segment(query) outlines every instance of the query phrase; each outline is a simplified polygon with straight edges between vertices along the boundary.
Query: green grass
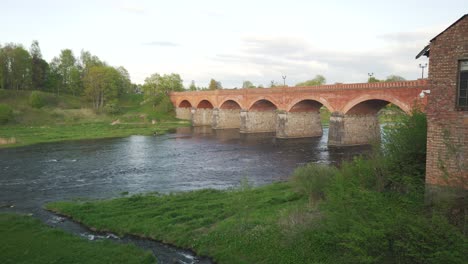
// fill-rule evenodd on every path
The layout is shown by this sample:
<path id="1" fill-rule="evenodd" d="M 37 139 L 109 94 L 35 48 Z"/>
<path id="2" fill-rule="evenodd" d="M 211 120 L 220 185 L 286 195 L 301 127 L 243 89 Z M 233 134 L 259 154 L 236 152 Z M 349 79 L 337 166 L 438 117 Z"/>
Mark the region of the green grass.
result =
<path id="1" fill-rule="evenodd" d="M 329 122 L 331 114 L 331 112 L 325 107 L 321 107 L 320 110 L 320 115 L 322 126 L 329 126 Z"/>
<path id="2" fill-rule="evenodd" d="M 146 252 L 132 245 L 117 244 L 109 241 L 88 241 L 82 238 L 77 237 L 59 230 L 48 227 L 43 224 L 38 220 L 31 217 L 13 214 L 0 214 L 0 256 L 1 262 L 5 264 L 10 263 L 85 263 L 156 263 L 156 259 L 150 252 Z"/>
<path id="3" fill-rule="evenodd" d="M 0 132 L 0 138 L 15 138 L 16 143 L 10 144 L 0 145 L 0 148 L 22 146 L 40 143 L 54 142 L 72 140 L 105 138 L 122 137 L 133 135 L 144 135 L 163 134 L 174 128 L 188 125 L 188 122 L 178 121 L 171 122 L 161 122 L 154 125 L 146 123 L 142 124 L 124 124 L 112 125 L 108 123 L 86 123 L 76 124 L 56 125 L 34 126 L 15 125 L 13 126 L 2 126 Z"/>
<path id="4" fill-rule="evenodd" d="M 289 232 L 296 229 L 296 221 L 313 218 L 314 212 L 307 209 L 307 197 L 293 192 L 288 183 L 277 183 L 265 187 L 223 191 L 213 190 L 205 190 L 160 196 L 156 195 L 139 195 L 111 200 L 78 203 L 74 202 L 56 202 L 47 205 L 47 209 L 71 216 L 75 219 L 91 227 L 101 230 L 109 230 L 121 234 L 133 234 L 162 241 L 186 248 L 194 249 L 199 255 L 208 255 L 221 263 L 305 263 L 316 257 L 316 247 L 296 238 L 301 236 L 299 232 Z M 306 213 L 301 213 L 291 219 L 290 212 L 295 212 L 299 208 L 306 208 Z"/>
<path id="5" fill-rule="evenodd" d="M 358 161 L 343 168 L 327 189 L 326 199 L 317 205 L 310 205 L 307 195 L 296 193 L 290 183 L 276 183 L 256 188 L 244 188 L 240 190 L 204 190 L 165 195 L 147 194 L 109 200 L 62 202 L 56 202 L 46 205 L 46 209 L 66 215 L 90 227 L 120 234 L 132 234 L 195 250 L 196 254 L 209 256 L 219 263 L 464 263 L 463 251 L 467 244 L 466 238 L 442 216 L 438 214 L 431 216 L 421 203 L 411 199 L 412 194 L 402 196 L 355 187 L 367 180 L 361 175 L 372 169 L 372 164 Z"/>

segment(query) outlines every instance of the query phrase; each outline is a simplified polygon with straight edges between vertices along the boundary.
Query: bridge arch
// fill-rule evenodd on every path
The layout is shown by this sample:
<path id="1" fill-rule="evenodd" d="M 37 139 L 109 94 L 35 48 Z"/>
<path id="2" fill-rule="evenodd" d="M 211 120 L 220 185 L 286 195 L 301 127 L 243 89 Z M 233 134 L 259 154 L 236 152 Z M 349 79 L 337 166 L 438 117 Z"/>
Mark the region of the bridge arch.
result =
<path id="1" fill-rule="evenodd" d="M 335 110 L 327 101 L 322 98 L 310 97 L 302 97 L 300 98 L 295 99 L 288 105 L 287 110 L 287 112 L 289 112 L 293 111 L 293 108 L 298 106 L 298 104 L 303 104 L 303 102 L 309 102 L 307 103 L 314 102 L 318 103 L 326 107 L 330 112 L 334 112 Z"/>
<path id="2" fill-rule="evenodd" d="M 242 105 L 237 101 L 233 99 L 229 99 L 229 98 L 221 102 L 219 106 L 220 109 L 242 109 Z"/>
<path id="3" fill-rule="evenodd" d="M 342 112 L 345 114 L 349 114 L 372 113 L 376 113 L 382 108 L 389 103 L 391 103 L 397 106 L 406 113 L 409 114 L 411 111 L 411 107 L 407 104 L 398 99 L 393 96 L 389 95 L 382 95 L 375 96 L 377 95 L 363 95 L 352 100 L 347 103 L 344 107 Z"/>
<path id="4" fill-rule="evenodd" d="M 203 99 L 201 100 L 200 100 L 196 107 L 197 109 L 201 108 L 206 109 L 213 109 L 214 107 L 212 103 L 208 100 L 207 99 Z"/>
<path id="5" fill-rule="evenodd" d="M 192 106 L 192 104 L 186 99 L 185 99 L 181 101 L 180 102 L 178 105 L 179 108 L 191 108 Z"/>
<path id="6" fill-rule="evenodd" d="M 274 99 L 268 96 L 261 96 L 263 97 L 258 97 L 250 101 L 247 110 L 252 110 L 254 106 L 260 106 L 257 104 L 262 103 L 271 104 L 270 106 L 272 105 L 271 109 L 267 109 L 270 110 L 275 110 L 278 109 L 278 103 L 276 103 Z M 273 108 L 274 106 L 274 109 Z"/>
<path id="7" fill-rule="evenodd" d="M 254 100 L 251 104 L 248 109 L 250 111 L 264 112 L 265 111 L 273 111 L 277 109 L 278 109 L 277 105 L 270 100 L 269 99 L 261 98 L 260 99 Z"/>

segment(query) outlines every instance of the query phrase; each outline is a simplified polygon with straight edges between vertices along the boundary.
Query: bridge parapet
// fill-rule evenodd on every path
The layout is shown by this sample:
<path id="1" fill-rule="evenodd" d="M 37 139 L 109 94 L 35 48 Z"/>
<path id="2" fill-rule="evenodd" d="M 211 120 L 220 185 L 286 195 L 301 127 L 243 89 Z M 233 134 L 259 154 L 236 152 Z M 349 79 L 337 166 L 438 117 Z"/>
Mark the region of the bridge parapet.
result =
<path id="1" fill-rule="evenodd" d="M 234 89 L 211 90 L 199 91 L 171 92 L 171 96 L 182 96 L 205 95 L 231 95 L 254 94 L 292 92 L 315 91 L 313 92 L 324 91 L 349 90 L 372 89 L 389 89 L 408 88 L 427 87 L 428 83 L 426 79 L 422 79 L 418 80 L 389 82 L 365 83 L 337 84 L 324 85 L 310 86 L 284 87 L 262 88 Z"/>

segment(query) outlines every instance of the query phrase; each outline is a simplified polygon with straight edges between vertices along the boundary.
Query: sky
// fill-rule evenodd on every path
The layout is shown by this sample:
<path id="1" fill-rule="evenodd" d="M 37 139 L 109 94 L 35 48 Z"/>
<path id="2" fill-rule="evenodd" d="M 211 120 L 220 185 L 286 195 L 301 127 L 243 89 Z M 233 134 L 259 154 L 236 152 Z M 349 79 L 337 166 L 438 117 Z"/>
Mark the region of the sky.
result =
<path id="1" fill-rule="evenodd" d="M 468 12 L 468 3 L 464 0 L 434 0 L 350 1 L 248 0 L 222 1 L 196 0 L 132 1 L 82 0 L 78 1 L 56 0 L 27 1 L 23 0 L 0 0 L 0 44 L 13 43 L 21 44 L 28 50 L 33 40 L 38 40 L 44 59 L 49 62 L 64 49 L 71 49 L 77 57 L 84 49 L 115 67 L 124 66 L 129 72 L 133 83 L 141 83 L 153 73 L 166 74 L 179 73 L 187 87 L 193 79 L 197 86 L 207 87 L 211 78 L 221 82 L 224 88 L 242 87 L 242 82 L 248 80 L 257 85 L 269 86 L 272 81 L 283 84 L 282 76 L 286 76 L 286 85 L 292 85 L 313 78 L 318 74 L 325 76 L 328 84 L 366 82 L 370 72 L 377 78 L 384 79 L 390 75 L 399 75 L 409 80 L 421 78 L 421 69 L 418 65 L 428 63 L 426 58 L 415 59 L 416 54 L 435 36 Z"/>

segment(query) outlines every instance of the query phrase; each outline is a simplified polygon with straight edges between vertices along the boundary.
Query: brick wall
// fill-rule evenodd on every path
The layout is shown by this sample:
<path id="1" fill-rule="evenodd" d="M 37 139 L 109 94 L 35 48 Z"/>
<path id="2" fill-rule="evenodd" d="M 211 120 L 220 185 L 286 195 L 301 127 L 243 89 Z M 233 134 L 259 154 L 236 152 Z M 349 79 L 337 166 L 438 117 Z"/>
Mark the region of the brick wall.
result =
<path id="1" fill-rule="evenodd" d="M 427 161 L 426 170 L 426 183 L 430 185 L 445 186 L 454 186 L 468 189 L 468 174 L 467 170 L 468 162 L 468 111 L 456 110 L 456 99 L 458 72 L 458 60 L 463 58 L 468 59 L 468 17 L 466 16 L 460 21 L 448 29 L 432 41 L 430 45 L 429 72 L 429 87 L 431 93 L 428 99 L 428 104 L 426 109 L 428 118 Z"/>

